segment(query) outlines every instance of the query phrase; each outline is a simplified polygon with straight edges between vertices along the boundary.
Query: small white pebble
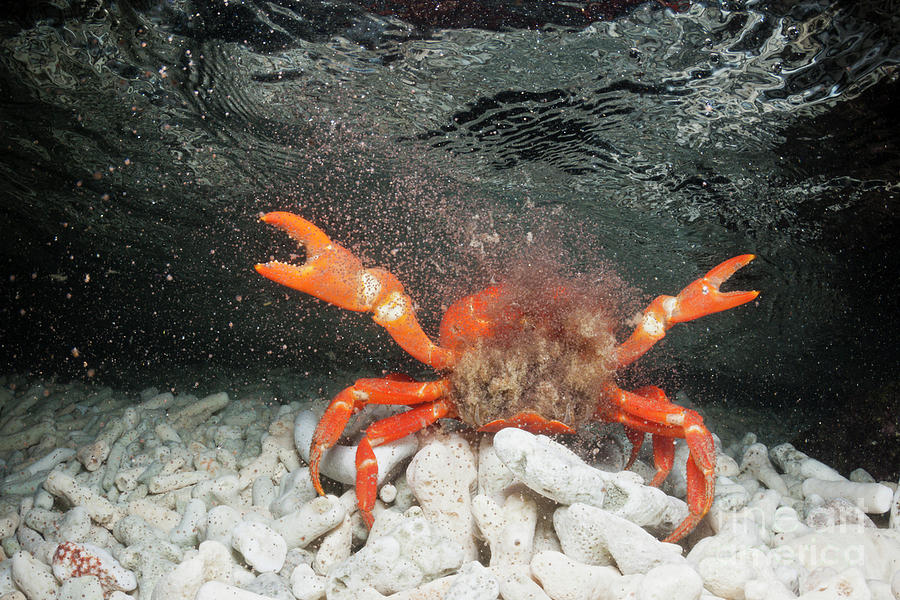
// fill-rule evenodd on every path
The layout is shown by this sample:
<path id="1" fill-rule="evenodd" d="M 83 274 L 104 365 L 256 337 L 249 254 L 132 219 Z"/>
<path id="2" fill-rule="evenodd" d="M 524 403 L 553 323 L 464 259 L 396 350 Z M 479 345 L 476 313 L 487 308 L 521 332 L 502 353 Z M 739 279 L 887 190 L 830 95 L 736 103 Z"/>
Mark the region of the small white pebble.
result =
<path id="1" fill-rule="evenodd" d="M 232 547 L 242 555 L 248 564 L 261 573 L 279 571 L 284 563 L 287 550 L 287 545 L 283 537 L 263 523 L 245 520 L 238 524 L 233 531 Z"/>
<path id="2" fill-rule="evenodd" d="M 209 581 L 202 585 L 193 600 L 272 600 L 264 596 L 236 587 L 215 581 Z"/>
<path id="3" fill-rule="evenodd" d="M 325 584 L 326 578 L 316 574 L 308 564 L 299 564 L 292 572 L 290 580 L 292 594 L 299 600 L 320 600 L 325 597 Z"/>
<path id="4" fill-rule="evenodd" d="M 397 494 L 397 490 L 395 486 L 391 484 L 385 484 L 381 489 L 379 493 L 379 497 L 384 503 L 389 504 L 393 502 L 396 498 Z"/>

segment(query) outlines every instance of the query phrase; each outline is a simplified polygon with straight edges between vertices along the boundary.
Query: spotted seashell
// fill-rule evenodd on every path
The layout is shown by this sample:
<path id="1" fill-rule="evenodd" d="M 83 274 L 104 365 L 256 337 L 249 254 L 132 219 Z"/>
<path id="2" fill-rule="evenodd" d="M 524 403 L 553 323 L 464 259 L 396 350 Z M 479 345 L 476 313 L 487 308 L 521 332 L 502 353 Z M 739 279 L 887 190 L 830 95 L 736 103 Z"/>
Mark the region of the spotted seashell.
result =
<path id="1" fill-rule="evenodd" d="M 52 569 L 55 577 L 62 582 L 68 579 L 83 576 L 93 576 L 97 578 L 105 592 L 116 590 L 127 592 L 136 588 L 137 582 L 134 574 L 123 567 L 108 551 L 88 543 L 63 542 L 58 545 L 52 560 Z"/>

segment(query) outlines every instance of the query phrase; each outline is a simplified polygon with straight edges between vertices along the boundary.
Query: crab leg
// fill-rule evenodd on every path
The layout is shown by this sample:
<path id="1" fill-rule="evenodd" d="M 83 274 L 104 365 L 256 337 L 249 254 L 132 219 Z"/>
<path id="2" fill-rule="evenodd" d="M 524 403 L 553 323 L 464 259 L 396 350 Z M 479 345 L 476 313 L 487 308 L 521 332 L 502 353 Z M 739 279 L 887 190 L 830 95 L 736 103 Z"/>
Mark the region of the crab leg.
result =
<path id="1" fill-rule="evenodd" d="M 676 426 L 660 425 L 636 417 L 623 411 L 619 408 L 615 408 L 602 416 L 608 421 L 617 421 L 622 423 L 625 428 L 626 436 L 632 444 L 631 456 L 625 466 L 626 470 L 631 468 L 638 455 L 643 444 L 646 433 L 652 433 L 652 445 L 654 461 L 656 472 L 649 485 L 657 487 L 667 478 L 673 467 L 674 459 L 674 437 L 681 437 L 680 431 Z M 662 390 L 655 386 L 646 386 L 632 392 L 654 402 L 668 405 L 672 405 Z"/>
<path id="2" fill-rule="evenodd" d="M 646 352 L 657 342 L 665 336 L 667 330 L 674 324 L 693 320 L 706 315 L 730 309 L 755 299 L 759 295 L 759 291 L 746 291 L 720 292 L 719 287 L 737 271 L 755 258 L 753 254 L 743 254 L 725 261 L 688 285 L 676 296 L 661 295 L 654 299 L 646 309 L 640 323 L 629 338 L 617 347 L 617 359 L 620 367 L 627 366 Z"/>
<path id="3" fill-rule="evenodd" d="M 666 435 L 657 433 L 652 434 L 652 444 L 654 463 L 656 472 L 648 485 L 658 488 L 668 476 L 674 465 L 674 437 L 678 437 L 676 430 L 672 429 Z M 633 445 L 631 455 L 625 467 L 626 470 L 630 469 L 637 457 L 646 433 L 638 428 L 643 427 L 649 427 L 653 424 L 635 419 L 629 415 L 622 415 L 619 419 L 626 428 L 626 434 Z"/>
<path id="4" fill-rule="evenodd" d="M 325 451 L 337 442 L 344 430 L 351 416 L 369 404 L 415 405 L 434 401 L 446 395 L 448 387 L 446 380 L 422 383 L 411 381 L 400 381 L 393 377 L 383 379 L 359 379 L 351 386 L 338 393 L 331 402 L 317 426 L 312 439 L 309 465 L 311 478 L 318 493 L 324 495 L 319 476 L 319 464 Z M 384 444 L 390 439 L 379 442 Z"/>
<path id="5" fill-rule="evenodd" d="M 598 417 L 606 421 L 622 422 L 626 427 L 668 438 L 684 438 L 690 451 L 687 463 L 687 499 L 689 514 L 664 541 L 675 542 L 691 531 L 708 512 L 714 499 L 715 477 L 715 448 L 711 433 L 703 423 L 702 417 L 694 411 L 686 409 L 668 401 L 663 402 L 657 397 L 650 398 L 623 390 L 611 383 L 604 388 L 604 400 L 597 412 Z M 657 464 L 658 472 L 654 482 L 660 475 L 660 464 Z M 661 453 L 664 462 L 668 450 Z"/>
<path id="6" fill-rule="evenodd" d="M 415 359 L 441 370 L 452 364 L 454 357 L 452 353 L 434 344 L 425 333 L 418 322 L 412 307 L 412 301 L 397 278 L 386 270 L 375 268 L 365 269 L 360 260 L 345 248 L 335 243 L 320 229 L 300 216 L 285 212 L 271 212 L 262 216 L 261 220 L 283 230 L 307 249 L 307 260 L 303 265 L 297 265 L 275 261 L 255 265 L 256 270 L 263 276 L 281 284 L 314 296 L 322 300 L 348 310 L 373 313 L 373 320 L 380 325 Z"/>
<path id="7" fill-rule="evenodd" d="M 451 402 L 440 399 L 414 408 L 409 411 L 388 417 L 372 424 L 367 430 L 357 449 L 356 462 L 357 473 L 356 486 L 357 501 L 362 516 L 368 527 L 372 527 L 374 520 L 372 513 L 375 503 L 377 491 L 378 465 L 373 448 L 388 443 L 425 428 L 442 418 L 455 416 L 455 410 Z"/>
<path id="8" fill-rule="evenodd" d="M 576 434 L 575 429 L 557 420 L 549 420 L 536 412 L 521 412 L 511 417 L 492 421 L 478 428 L 478 432 L 496 432 L 507 427 L 516 427 L 533 433 L 546 435 L 563 434 Z"/>

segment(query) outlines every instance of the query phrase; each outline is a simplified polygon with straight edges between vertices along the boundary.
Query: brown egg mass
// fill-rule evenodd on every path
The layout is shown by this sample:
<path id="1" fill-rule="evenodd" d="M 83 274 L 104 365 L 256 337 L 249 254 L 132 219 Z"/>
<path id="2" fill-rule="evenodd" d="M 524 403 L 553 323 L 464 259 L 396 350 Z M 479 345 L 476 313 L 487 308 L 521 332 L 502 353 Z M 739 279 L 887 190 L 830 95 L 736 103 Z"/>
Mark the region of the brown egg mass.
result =
<path id="1" fill-rule="evenodd" d="M 575 427 L 590 420 L 596 410 L 602 384 L 613 376 L 615 365 L 615 341 L 610 311 L 601 304 L 604 295 L 576 280 L 568 280 L 556 275 L 529 271 L 528 277 L 514 275 L 504 282 L 501 296 L 491 310 L 491 318 L 497 328 L 496 335 L 480 338 L 462 354 L 449 376 L 460 420 L 477 427 L 498 419 L 506 419 L 523 412 L 535 412 L 548 419 L 554 419 Z"/>

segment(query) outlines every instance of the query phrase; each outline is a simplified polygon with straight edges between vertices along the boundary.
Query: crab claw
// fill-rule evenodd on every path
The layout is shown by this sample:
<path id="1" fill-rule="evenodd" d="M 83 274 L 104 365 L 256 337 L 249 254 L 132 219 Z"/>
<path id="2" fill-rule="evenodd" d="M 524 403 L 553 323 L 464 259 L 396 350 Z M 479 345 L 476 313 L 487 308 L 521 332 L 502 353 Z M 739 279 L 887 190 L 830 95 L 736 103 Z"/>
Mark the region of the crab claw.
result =
<path id="1" fill-rule="evenodd" d="M 749 263 L 756 257 L 752 254 L 745 254 L 728 259 L 712 269 L 702 277 L 692 282 L 681 291 L 675 299 L 675 304 L 668 320 L 672 324 L 693 320 L 703 316 L 737 307 L 754 299 L 759 295 L 759 291 L 746 291 L 720 292 L 718 287 L 730 278 L 735 272 Z"/>
<path id="2" fill-rule="evenodd" d="M 666 335 L 666 331 L 674 324 L 692 320 L 710 314 L 730 309 L 755 299 L 759 295 L 758 291 L 719 292 L 719 286 L 728 279 L 737 271 L 755 258 L 753 254 L 745 254 L 728 259 L 688 285 L 676 296 L 660 295 L 651 302 L 631 336 L 616 349 L 618 366 L 623 367 L 633 362 Z"/>
<path id="3" fill-rule="evenodd" d="M 275 261 L 255 265 L 255 269 L 263 276 L 285 286 L 298 290 L 345 309 L 357 311 L 370 310 L 373 302 L 372 293 L 382 287 L 377 280 L 365 281 L 366 272 L 361 262 L 349 251 L 334 242 L 320 229 L 300 216 L 285 212 L 271 212 L 262 216 L 261 220 L 284 231 L 306 248 L 307 260 L 303 265 L 297 265 Z"/>
<path id="4" fill-rule="evenodd" d="M 321 229 L 300 216 L 285 212 L 272 212 L 262 215 L 261 220 L 284 231 L 306 248 L 307 258 L 305 263 L 297 265 L 275 261 L 255 265 L 255 269 L 264 277 L 345 309 L 372 313 L 374 321 L 384 327 L 393 338 L 411 355 L 418 360 L 439 369 L 448 367 L 456 359 L 452 353 L 434 344 L 424 332 L 416 319 L 412 306 L 412 301 L 397 278 L 383 269 L 364 267 L 359 259 L 348 250 L 331 240 Z"/>

